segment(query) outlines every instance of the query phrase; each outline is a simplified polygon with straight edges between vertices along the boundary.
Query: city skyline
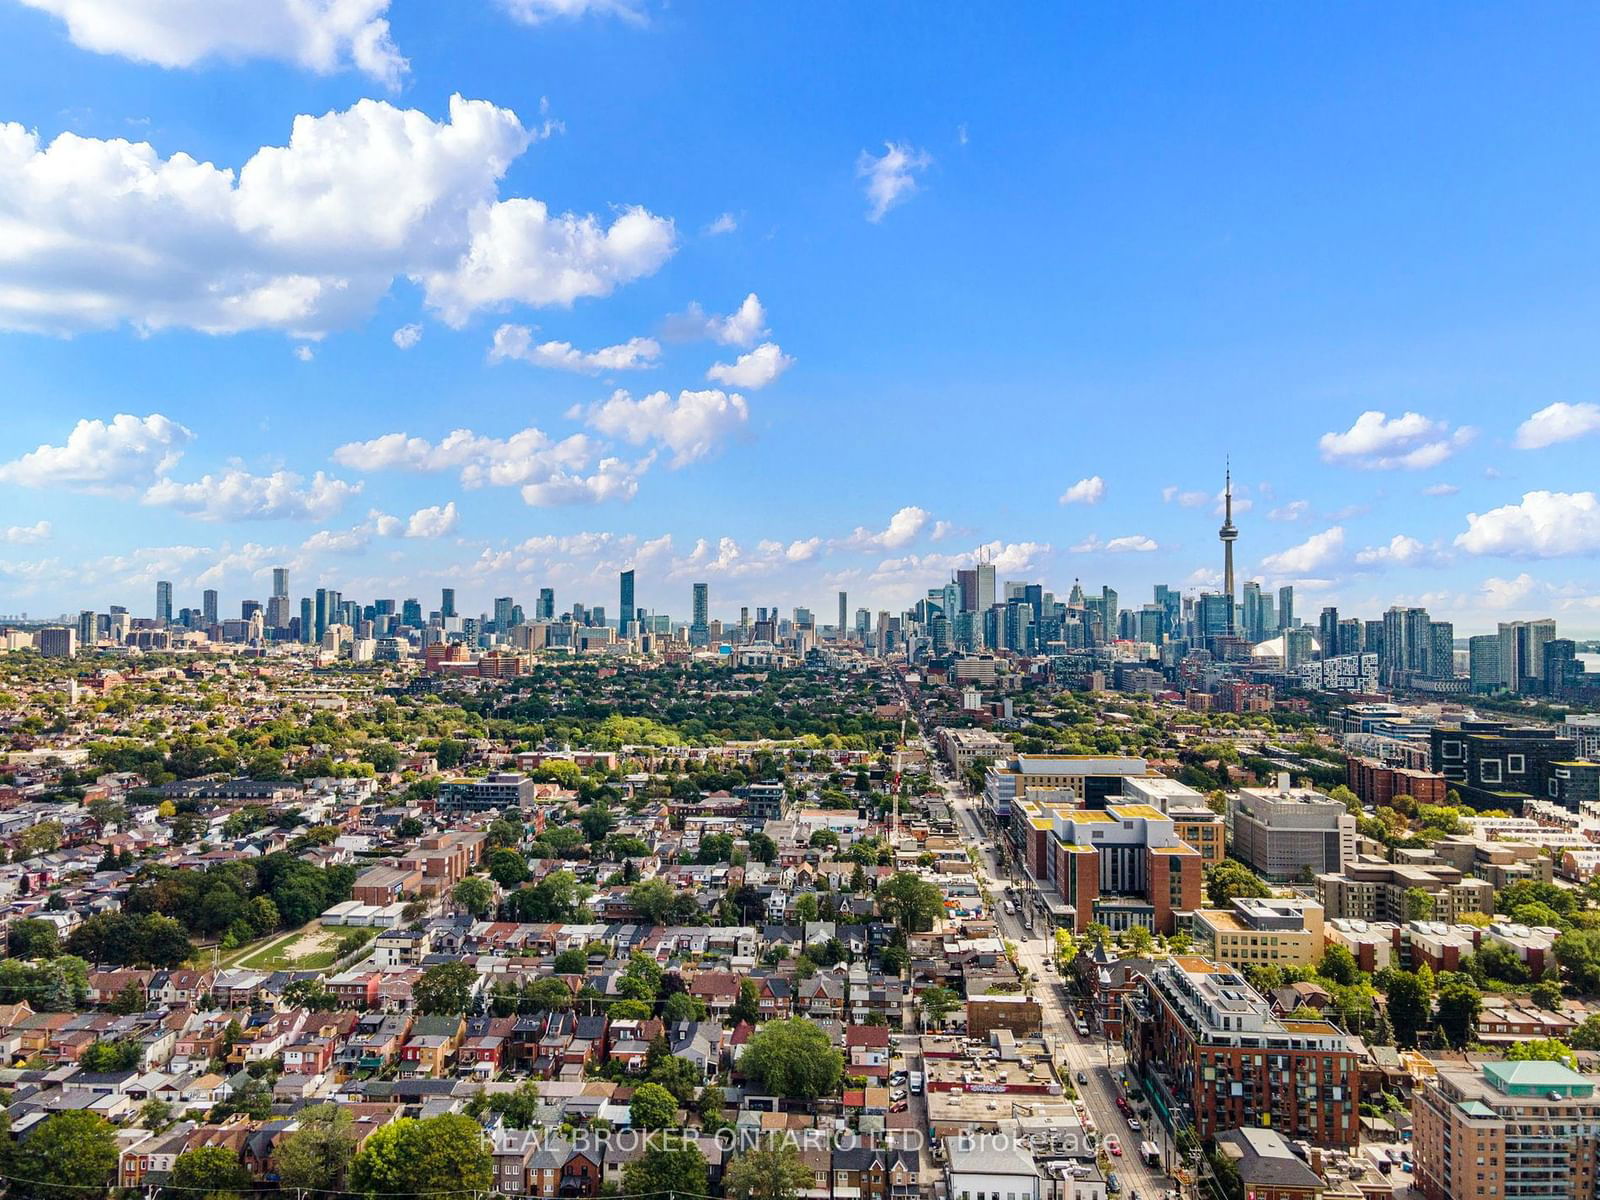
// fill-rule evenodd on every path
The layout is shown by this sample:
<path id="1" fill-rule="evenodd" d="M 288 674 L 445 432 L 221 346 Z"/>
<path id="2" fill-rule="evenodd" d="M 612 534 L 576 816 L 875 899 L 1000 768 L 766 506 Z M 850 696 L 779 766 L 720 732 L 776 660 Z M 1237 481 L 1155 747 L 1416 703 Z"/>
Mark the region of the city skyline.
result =
<path id="1" fill-rule="evenodd" d="M 1293 586 L 1305 614 L 1423 605 L 1464 633 L 1551 614 L 1578 637 L 1600 634 L 1600 601 L 1590 584 L 1600 518 L 1587 455 L 1600 428 L 1587 270 L 1600 244 L 1585 215 L 1554 204 L 1597 171 L 1582 133 L 1545 117 L 1587 105 L 1588 63 L 1547 21 L 1485 12 L 1443 28 L 1403 14 L 1379 47 L 1354 13 L 1293 13 L 1266 22 L 1191 14 L 941 13 L 908 48 L 897 11 L 797 14 L 623 3 L 519 22 L 542 6 L 470 1 L 448 12 L 376 2 L 364 33 L 236 46 L 221 27 L 174 31 L 137 4 L 124 24 L 40 1 L 0 7 L 0 162 L 16 186 L 0 198 L 0 216 L 26 235 L 0 263 L 0 355 L 12 397 L 0 446 L 0 611 L 45 616 L 138 601 L 161 578 L 183 595 L 269 600 L 274 566 L 368 597 L 456 586 L 472 608 L 543 587 L 616 606 L 618 571 L 636 568 L 640 601 L 677 612 L 693 581 L 710 581 L 714 605 L 832 608 L 831 596 L 895 612 L 985 551 L 1003 578 L 1108 583 L 1127 595 L 1220 587 L 1218 468 L 1232 455 L 1237 585 Z M 1497 67 L 1521 48 L 1544 64 L 1535 95 Z M 872 54 L 878 83 L 857 79 L 840 45 Z"/>

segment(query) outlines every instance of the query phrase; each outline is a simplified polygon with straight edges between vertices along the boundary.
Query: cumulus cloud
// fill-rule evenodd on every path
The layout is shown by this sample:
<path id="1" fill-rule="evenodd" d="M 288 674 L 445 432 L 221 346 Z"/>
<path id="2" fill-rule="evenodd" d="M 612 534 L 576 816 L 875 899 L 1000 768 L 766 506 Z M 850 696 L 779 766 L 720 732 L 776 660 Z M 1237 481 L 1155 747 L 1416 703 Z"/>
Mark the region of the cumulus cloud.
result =
<path id="1" fill-rule="evenodd" d="M 912 543 L 928 525 L 930 514 L 924 509 L 915 505 L 902 507 L 893 514 L 883 530 L 871 530 L 863 526 L 858 526 L 849 537 L 840 540 L 835 544 L 842 548 L 854 550 L 875 549 L 897 549 Z"/>
<path id="2" fill-rule="evenodd" d="M 1420 540 L 1401 534 L 1395 534 L 1387 544 L 1364 548 L 1356 553 L 1355 560 L 1358 565 L 1367 566 L 1389 565 L 1408 566 L 1422 562 L 1428 555 L 1428 547 Z"/>
<path id="3" fill-rule="evenodd" d="M 61 446 L 45 444 L 0 467 L 0 481 L 29 487 L 60 487 L 92 493 L 122 493 L 148 485 L 174 467 L 193 436 L 191 430 L 157 412 L 142 418 L 128 414 L 116 414 L 109 423 L 94 419 L 80 419 Z"/>
<path id="4" fill-rule="evenodd" d="M 1196 490 L 1184 490 L 1174 485 L 1168 485 L 1162 489 L 1162 500 L 1167 503 L 1176 503 L 1183 507 L 1190 508 L 1195 508 L 1204 506 L 1212 500 L 1212 495 L 1206 491 Z"/>
<path id="5" fill-rule="evenodd" d="M 442 506 L 431 506 L 422 508 L 413 513 L 406 522 L 405 537 L 417 539 L 431 539 L 445 536 L 456 528 L 458 515 L 455 503 L 451 501 Z"/>
<path id="6" fill-rule="evenodd" d="M 1058 501 L 1064 505 L 1075 504 L 1094 505 L 1099 503 L 1105 495 L 1106 486 L 1102 476 L 1094 475 L 1080 480 L 1068 487 Z"/>
<path id="7" fill-rule="evenodd" d="M 732 364 L 716 363 L 707 372 L 707 379 L 731 387 L 758 390 L 773 382 L 794 363 L 795 359 L 784 354 L 776 343 L 767 342 L 740 356 Z"/>
<path id="8" fill-rule="evenodd" d="M 667 317 L 663 326 L 665 335 L 675 340 L 684 341 L 709 339 L 725 345 L 749 347 L 767 333 L 767 314 L 756 293 L 751 292 L 733 312 L 725 315 L 709 314 L 696 302 L 691 302 L 684 311 Z"/>
<path id="9" fill-rule="evenodd" d="M 1267 515 L 1270 520 L 1290 522 L 1300 520 L 1308 514 L 1310 506 L 1308 501 L 1301 499 L 1287 502 L 1268 511 Z"/>
<path id="10" fill-rule="evenodd" d="M 342 465 L 361 471 L 396 470 L 424 473 L 458 470 L 462 484 L 470 489 L 486 486 L 519 486 L 580 470 L 590 465 L 601 451 L 594 441 L 581 433 L 556 441 L 537 427 L 530 427 L 503 439 L 479 434 L 467 429 L 457 429 L 436 443 L 404 433 L 390 433 L 365 442 L 348 443 L 335 448 L 332 458 Z"/>
<path id="11" fill-rule="evenodd" d="M 535 137 L 510 109 L 453 96 L 446 121 L 370 99 L 344 110 L 295 118 L 287 145 L 258 149 L 237 172 L 178 153 L 164 159 L 150 144 L 60 135 L 47 144 L 17 123 L 0 126 L 0 311 L 0 328 L 67 334 L 130 324 L 145 332 L 180 326 L 214 334 L 268 328 L 314 338 L 364 318 L 400 276 L 420 283 L 426 303 L 450 324 L 461 325 L 475 310 L 515 303 L 565 306 L 580 298 L 601 296 L 660 267 L 676 245 L 673 223 L 637 207 L 623 208 L 608 224 L 593 215 L 554 214 L 538 199 L 498 198 L 499 180 Z"/>
<path id="12" fill-rule="evenodd" d="M 1520 502 L 1495 508 L 1484 514 L 1468 513 L 1468 529 L 1455 538 L 1455 545 L 1470 554 L 1541 558 L 1589 555 L 1600 551 L 1600 502 L 1594 492 L 1565 493 L 1540 490 L 1525 493 Z"/>
<path id="13" fill-rule="evenodd" d="M 738 227 L 738 220 L 732 212 L 723 212 L 705 227 L 705 233 L 710 236 L 718 236 L 728 234 L 736 231 Z"/>
<path id="14" fill-rule="evenodd" d="M 520 495 L 526 504 L 536 507 L 595 504 L 611 501 L 628 501 L 636 496 L 640 478 L 647 471 L 653 460 L 653 455 L 632 463 L 613 456 L 599 460 L 592 472 L 557 472 L 539 481 L 523 485 Z"/>
<path id="15" fill-rule="evenodd" d="M 293 354 L 298 361 L 305 362 L 309 362 L 313 360 L 314 356 L 314 352 L 310 346 L 302 344 L 294 347 Z"/>
<path id="16" fill-rule="evenodd" d="M 564 341 L 533 342 L 533 330 L 526 326 L 505 324 L 496 329 L 489 355 L 491 363 L 514 359 L 549 368 L 591 374 L 604 371 L 644 369 L 655 365 L 661 350 L 660 344 L 651 338 L 635 337 L 623 343 L 585 352 Z"/>
<path id="17" fill-rule="evenodd" d="M 555 19 L 575 20 L 588 15 L 615 17 L 630 23 L 639 24 L 645 21 L 642 5 L 634 0 L 500 0 L 500 6 L 514 19 L 526 25 L 539 25 Z"/>
<path id="18" fill-rule="evenodd" d="M 1534 413 L 1519 425 L 1514 438 L 1514 446 L 1523 449 L 1537 449 L 1582 437 L 1600 429 L 1600 405 L 1586 402 L 1577 404 L 1556 402 Z"/>
<path id="19" fill-rule="evenodd" d="M 293 472 L 281 470 L 262 477 L 237 468 L 216 475 L 208 474 L 193 482 L 182 483 L 169 479 L 159 480 L 144 493 L 143 504 L 167 508 L 208 521 L 291 519 L 323 519 L 340 510 L 348 499 L 362 491 L 362 485 L 331 477 L 320 471 L 308 480 Z"/>
<path id="20" fill-rule="evenodd" d="M 654 439 L 673 452 L 672 467 L 680 467 L 714 453 L 723 442 L 743 431 L 748 422 L 748 406 L 742 395 L 714 389 L 680 391 L 675 400 L 667 391 L 653 392 L 635 401 L 627 390 L 616 390 L 604 401 L 586 410 L 587 424 L 601 432 L 638 446 Z"/>
<path id="21" fill-rule="evenodd" d="M 963 554 L 942 554 L 908 555 L 883 560 L 870 572 L 868 579 L 873 583 L 888 586 L 925 586 L 927 580 L 945 577 L 958 568 L 970 567 L 977 561 L 989 562 L 999 574 L 1015 574 L 1033 569 L 1051 550 L 1050 544 L 1033 542 L 1005 543 L 995 540 L 980 545 Z"/>
<path id="22" fill-rule="evenodd" d="M 47 541 L 52 537 L 53 531 L 52 523 L 46 519 L 29 526 L 13 525 L 0 530 L 0 540 L 8 544 L 19 545 L 36 544 Z"/>
<path id="23" fill-rule="evenodd" d="M 1262 562 L 1264 569 L 1273 575 L 1289 577 L 1309 575 L 1337 560 L 1344 553 L 1345 531 L 1341 526 L 1334 526 L 1308 538 L 1303 542 L 1276 553 L 1266 555 Z"/>
<path id="24" fill-rule="evenodd" d="M 21 0 L 25 4 L 63 19 L 71 41 L 82 49 L 168 68 L 189 67 L 206 60 L 274 59 L 324 75 L 352 67 L 390 88 L 396 87 L 408 66 L 393 42 L 385 15 L 391 0 Z"/>
<path id="25" fill-rule="evenodd" d="M 1146 553 L 1158 550 L 1160 545 L 1153 539 L 1143 534 L 1124 535 L 1103 541 L 1095 533 L 1090 535 L 1070 548 L 1075 553 L 1105 552 L 1110 553 Z"/>
<path id="26" fill-rule="evenodd" d="M 881 221 L 888 211 L 913 195 L 918 187 L 916 174 L 932 164 L 931 156 L 907 143 L 886 142 L 884 153 L 878 156 L 864 150 L 858 157 L 857 175 L 865 181 L 865 190 L 868 201 L 868 219 L 875 223 Z"/>
<path id="27" fill-rule="evenodd" d="M 1443 463 L 1472 440 L 1476 431 L 1465 426 L 1452 430 L 1445 422 L 1433 420 L 1411 411 L 1392 418 L 1382 411 L 1368 410 L 1360 415 L 1347 431 L 1323 433 L 1318 442 L 1325 461 L 1367 469 L 1425 469 Z"/>
<path id="28" fill-rule="evenodd" d="M 393 345 L 402 350 L 409 350 L 420 342 L 423 332 L 422 325 L 414 323 L 408 323 L 397 328 L 392 335 Z"/>

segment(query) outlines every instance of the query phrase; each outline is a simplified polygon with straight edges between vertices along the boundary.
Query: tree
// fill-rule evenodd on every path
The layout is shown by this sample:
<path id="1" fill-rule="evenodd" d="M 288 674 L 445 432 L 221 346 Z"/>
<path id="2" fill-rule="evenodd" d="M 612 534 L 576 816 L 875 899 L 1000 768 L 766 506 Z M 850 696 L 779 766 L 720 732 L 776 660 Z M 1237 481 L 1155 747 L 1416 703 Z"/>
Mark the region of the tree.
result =
<path id="1" fill-rule="evenodd" d="M 1227 909 L 1234 898 L 1263 898 L 1270 895 L 1270 889 L 1249 867 L 1232 859 L 1228 859 L 1207 870 L 1205 880 L 1206 892 L 1212 907 Z"/>
<path id="2" fill-rule="evenodd" d="M 741 1023 L 755 1025 L 760 1018 L 760 993 L 758 985 L 749 978 L 742 978 L 739 984 L 738 994 L 729 1011 L 729 1022 L 735 1026 Z"/>
<path id="3" fill-rule="evenodd" d="M 706 835 L 701 841 L 696 860 L 699 864 L 709 865 L 730 861 L 734 848 L 734 840 L 731 834 L 720 833 Z"/>
<path id="4" fill-rule="evenodd" d="M 298 1129 L 281 1139 L 272 1152 L 272 1164 L 278 1176 L 279 1188 L 284 1191 L 307 1192 L 328 1197 L 344 1191 L 348 1182 L 356 1141 L 350 1109 L 337 1104 L 326 1103 L 307 1107 L 297 1114 Z"/>
<path id="5" fill-rule="evenodd" d="M 1149 953 L 1154 944 L 1154 937 L 1150 929 L 1140 923 L 1129 926 L 1121 935 L 1120 939 L 1123 945 L 1135 955 L 1143 955 Z"/>
<path id="6" fill-rule="evenodd" d="M 571 989 L 565 981 L 555 978 L 546 978 L 535 981 L 527 986 L 524 993 L 532 1008 L 538 1011 L 565 1011 L 574 1005 L 574 996 Z"/>
<path id="7" fill-rule="evenodd" d="M 725 1167 L 723 1179 L 724 1192 L 728 1200 L 794 1200 L 800 1189 L 811 1187 L 814 1173 L 802 1161 L 797 1147 L 792 1141 L 774 1139 L 751 1147 L 734 1157 Z"/>
<path id="8" fill-rule="evenodd" d="M 1591 1014 L 1573 1032 L 1570 1038 L 1570 1044 L 1575 1049 L 1591 1051 L 1600 1050 L 1600 1014 Z"/>
<path id="9" fill-rule="evenodd" d="M 750 856 L 759 863 L 770 864 L 775 861 L 777 854 L 777 845 L 771 837 L 764 833 L 757 833 L 750 836 L 748 840 Z"/>
<path id="10" fill-rule="evenodd" d="M 479 978 L 473 968 L 461 962 L 449 962 L 430 967 L 422 973 L 413 986 L 413 1007 L 420 1014 L 464 1014 L 471 1008 L 473 989 Z"/>
<path id="11" fill-rule="evenodd" d="M 1571 1049 L 1559 1039 L 1543 1038 L 1516 1042 L 1507 1048 L 1505 1055 L 1506 1059 L 1512 1061 L 1548 1061 L 1562 1063 L 1575 1070 L 1577 1069 L 1577 1060 Z"/>
<path id="12" fill-rule="evenodd" d="M 139 1110 L 136 1120 L 137 1126 L 155 1133 L 160 1133 L 173 1124 L 174 1120 L 171 1105 L 167 1102 L 157 1098 L 152 1098 L 145 1101 Z"/>
<path id="13" fill-rule="evenodd" d="M 10 1153 L 8 1195 L 33 1200 L 82 1200 L 87 1195 L 97 1195 L 108 1185 L 120 1157 L 113 1127 L 98 1115 L 81 1109 L 50 1116 L 29 1131 Z"/>
<path id="14" fill-rule="evenodd" d="M 1536 1006 L 1547 1011 L 1557 1012 L 1561 1009 L 1563 998 L 1562 988 L 1556 980 L 1547 978 L 1535 983 L 1530 992 L 1530 997 Z"/>
<path id="15" fill-rule="evenodd" d="M 1481 1009 L 1481 993 L 1468 976 L 1452 972 L 1439 987 L 1437 995 L 1437 1019 L 1441 1030 L 1455 1047 L 1464 1047 L 1475 1038 L 1479 1013 Z"/>
<path id="16" fill-rule="evenodd" d="M 623 1194 L 637 1195 L 675 1193 L 680 1195 L 701 1196 L 708 1194 L 708 1164 L 697 1144 L 685 1143 L 651 1146 L 639 1159 L 625 1165 L 623 1175 Z"/>
<path id="17" fill-rule="evenodd" d="M 617 821 L 609 805 L 601 798 L 587 807 L 579 816 L 579 825 L 589 842 L 596 845 L 603 842 L 616 827 Z"/>
<path id="18" fill-rule="evenodd" d="M 305 1008 L 315 1012 L 327 1012 L 338 1008 L 338 998 L 327 986 L 321 976 L 293 981 L 286 986 L 283 993 L 284 1002 L 287 1006 L 295 1008 Z"/>
<path id="19" fill-rule="evenodd" d="M 1468 968 L 1473 976 L 1481 983 L 1492 980 L 1515 984 L 1525 983 L 1530 978 L 1527 965 L 1508 944 L 1496 941 L 1485 941 L 1469 961 Z"/>
<path id="20" fill-rule="evenodd" d="M 553 961 L 553 969 L 556 974 L 572 974 L 581 975 L 586 972 L 588 963 L 588 955 L 584 949 L 577 947 L 569 947 L 556 955 Z"/>
<path id="21" fill-rule="evenodd" d="M 791 905 L 791 913 L 795 921 L 801 924 L 806 924 L 817 921 L 820 916 L 820 903 L 817 894 L 813 892 L 807 892 L 795 897 Z"/>
<path id="22" fill-rule="evenodd" d="M 492 1190 L 494 1181 L 493 1160 L 484 1143 L 482 1126 L 469 1117 L 459 1113 L 424 1119 L 403 1118 L 373 1131 L 353 1161 L 350 1174 L 350 1191 L 376 1198 L 398 1193 L 413 1195 L 437 1192 L 463 1193 Z"/>
<path id="23" fill-rule="evenodd" d="M 473 916 L 481 920 L 488 915 L 494 905 L 494 889 L 489 880 L 478 876 L 468 876 L 457 883 L 451 893 L 454 903 Z"/>
<path id="24" fill-rule="evenodd" d="M 1362 807 L 1359 798 L 1354 791 L 1344 785 L 1336 785 L 1328 794 L 1330 799 L 1335 800 L 1343 804 L 1351 815 L 1358 817 L 1362 815 Z"/>
<path id="25" fill-rule="evenodd" d="M 636 950 L 630 957 L 627 965 L 617 982 L 617 992 L 624 997 L 652 1003 L 657 999 L 662 985 L 663 972 L 656 960 Z"/>
<path id="26" fill-rule="evenodd" d="M 1387 973 L 1385 991 L 1388 1004 L 1388 1012 L 1398 1044 L 1405 1047 L 1415 1046 L 1418 1032 L 1428 1023 L 1432 1008 L 1428 993 L 1416 974 L 1399 970 L 1393 970 Z"/>
<path id="27" fill-rule="evenodd" d="M 14 958 L 27 959 L 46 959 L 54 957 L 58 951 L 58 937 L 55 924 L 41 919 L 20 919 L 10 925 L 7 942 L 9 954 Z"/>
<path id="28" fill-rule="evenodd" d="M 903 945 L 890 945 L 884 947 L 879 953 L 880 968 L 886 976 L 903 977 L 909 964 L 909 953 Z"/>
<path id="29" fill-rule="evenodd" d="M 702 1006 L 690 993 L 679 991 L 667 997 L 662 1006 L 662 1018 L 670 1023 L 693 1021 L 700 1019 Z"/>
<path id="30" fill-rule="evenodd" d="M 508 900 L 507 906 L 514 918 L 523 921 L 534 922 L 571 921 L 578 915 L 580 900 L 576 876 L 571 871 L 558 870 L 550 873 L 533 886 L 518 889 Z"/>
<path id="31" fill-rule="evenodd" d="M 938 1025 L 950 1014 L 960 1007 L 960 999 L 954 991 L 946 987 L 934 985 L 923 990 L 920 1000 L 925 1020 L 929 1024 Z"/>
<path id="32" fill-rule="evenodd" d="M 897 925 L 906 933 L 929 931 L 945 913 L 943 892 L 938 886 L 910 872 L 896 872 L 879 885 L 877 893 L 878 906 L 886 919 Z"/>
<path id="33" fill-rule="evenodd" d="M 629 905 L 648 923 L 662 925 L 678 894 L 664 879 L 651 879 L 636 884 L 628 891 Z"/>
<path id="34" fill-rule="evenodd" d="M 1556 959 L 1574 990 L 1581 995 L 1591 995 L 1600 990 L 1600 930 L 1588 929 L 1574 929 L 1562 934 L 1557 938 L 1554 948 Z"/>
<path id="35" fill-rule="evenodd" d="M 633 1126 L 640 1129 L 655 1130 L 669 1128 L 675 1123 L 678 1110 L 678 1100 L 664 1087 L 655 1083 L 646 1082 L 637 1087 L 630 1102 L 630 1115 Z"/>
<path id="36" fill-rule="evenodd" d="M 843 1057 L 820 1027 L 805 1018 L 790 1018 L 766 1023 L 750 1038 L 740 1062 L 744 1073 L 758 1082 L 766 1092 L 797 1100 L 814 1100 L 834 1093 L 843 1074 Z"/>
<path id="37" fill-rule="evenodd" d="M 667 1048 L 664 1039 L 659 1039 L 665 1051 L 664 1055 L 647 1069 L 647 1081 L 661 1086 L 672 1095 L 679 1106 L 687 1106 L 702 1082 L 699 1068 L 686 1058 L 674 1057 Z"/>
<path id="38" fill-rule="evenodd" d="M 173 1162 L 166 1194 L 176 1200 L 191 1200 L 197 1194 L 202 1194 L 209 1200 L 236 1196 L 251 1187 L 252 1179 L 234 1152 L 219 1146 L 206 1146 L 183 1152 Z"/>
<path id="39" fill-rule="evenodd" d="M 817 829 L 809 836 L 809 847 L 815 849 L 829 849 L 836 850 L 840 844 L 839 836 L 828 829 Z"/>
<path id="40" fill-rule="evenodd" d="M 494 849 L 490 855 L 488 871 L 489 875 L 496 883 L 505 888 L 514 888 L 525 882 L 530 877 L 527 862 L 521 851 L 508 847 Z"/>
<path id="41" fill-rule="evenodd" d="M 524 1080 L 513 1091 L 498 1093 L 489 1101 L 489 1108 L 501 1115 L 509 1129 L 531 1129 L 538 1119 L 540 1095 L 537 1083 L 532 1080 Z"/>
<path id="42" fill-rule="evenodd" d="M 1412 887 L 1405 892 L 1406 914 L 1408 921 L 1421 921 L 1432 920 L 1434 913 L 1434 898 L 1427 892 L 1420 888 Z"/>
<path id="43" fill-rule="evenodd" d="M 1360 978 L 1360 970 L 1352 953 L 1345 946 L 1330 943 L 1317 969 L 1319 975 L 1334 983 L 1347 986 L 1355 984 Z"/>

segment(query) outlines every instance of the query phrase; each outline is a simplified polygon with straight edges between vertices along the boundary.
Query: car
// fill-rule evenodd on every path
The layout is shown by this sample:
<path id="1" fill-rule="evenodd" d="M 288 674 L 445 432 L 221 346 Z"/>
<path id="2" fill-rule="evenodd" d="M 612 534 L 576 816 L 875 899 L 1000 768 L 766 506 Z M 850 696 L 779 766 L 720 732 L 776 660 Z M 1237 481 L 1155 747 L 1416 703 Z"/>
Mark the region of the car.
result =
<path id="1" fill-rule="evenodd" d="M 907 1090 L 903 1088 L 896 1088 L 891 1090 L 890 1097 L 892 1101 L 897 1101 L 904 1100 L 907 1096 Z"/>
<path id="2" fill-rule="evenodd" d="M 1115 1192 L 1120 1191 L 1120 1180 L 1115 1172 L 1111 1172 L 1107 1174 L 1106 1183 L 1108 1192 Z"/>
<path id="3" fill-rule="evenodd" d="M 1087 1085 L 1088 1081 L 1088 1077 L 1085 1071 L 1078 1071 L 1076 1077 L 1076 1082 L 1080 1085 Z"/>
<path id="4" fill-rule="evenodd" d="M 1129 1130 L 1136 1133 L 1142 1131 L 1142 1125 L 1138 1118 L 1129 1115 L 1127 1122 Z"/>
<path id="5" fill-rule="evenodd" d="M 889 1111 L 892 1113 L 898 1113 L 906 1111 L 908 1107 L 908 1101 L 902 1100 L 892 1104 Z"/>
<path id="6" fill-rule="evenodd" d="M 1104 1142 L 1105 1147 L 1109 1154 L 1115 1157 L 1121 1157 L 1122 1151 L 1119 1139 L 1114 1135 L 1107 1137 Z"/>

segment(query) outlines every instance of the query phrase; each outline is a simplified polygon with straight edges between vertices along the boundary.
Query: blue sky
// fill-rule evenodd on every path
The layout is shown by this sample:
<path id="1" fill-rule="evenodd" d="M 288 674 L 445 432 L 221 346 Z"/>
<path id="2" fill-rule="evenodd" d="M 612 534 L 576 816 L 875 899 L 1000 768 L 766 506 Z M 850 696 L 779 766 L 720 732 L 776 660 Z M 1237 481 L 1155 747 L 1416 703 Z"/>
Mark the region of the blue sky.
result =
<path id="1" fill-rule="evenodd" d="M 716 614 L 758 604 L 902 608 L 985 545 L 1006 577 L 1113 586 L 1134 603 L 1156 582 L 1207 587 L 1219 567 L 1213 497 L 1233 456 L 1242 576 L 1298 584 L 1302 616 L 1324 603 L 1372 617 L 1392 602 L 1420 602 L 1469 631 L 1510 616 L 1556 615 L 1568 633 L 1600 632 L 1593 568 L 1600 535 L 1592 456 L 1599 445 L 1595 13 L 1575 6 L 1221 7 L 660 4 L 646 0 L 347 0 L 341 5 L 225 0 L 174 6 L 142 0 L 0 0 L 0 613 L 153 606 L 153 580 L 174 578 L 180 604 L 264 596 L 271 566 L 290 565 L 296 596 L 323 583 L 357 596 L 431 597 L 452 582 L 470 611 L 553 584 L 560 600 L 616 606 L 615 571 L 637 566 L 640 604 L 683 615 L 692 580 L 709 580 Z"/>

